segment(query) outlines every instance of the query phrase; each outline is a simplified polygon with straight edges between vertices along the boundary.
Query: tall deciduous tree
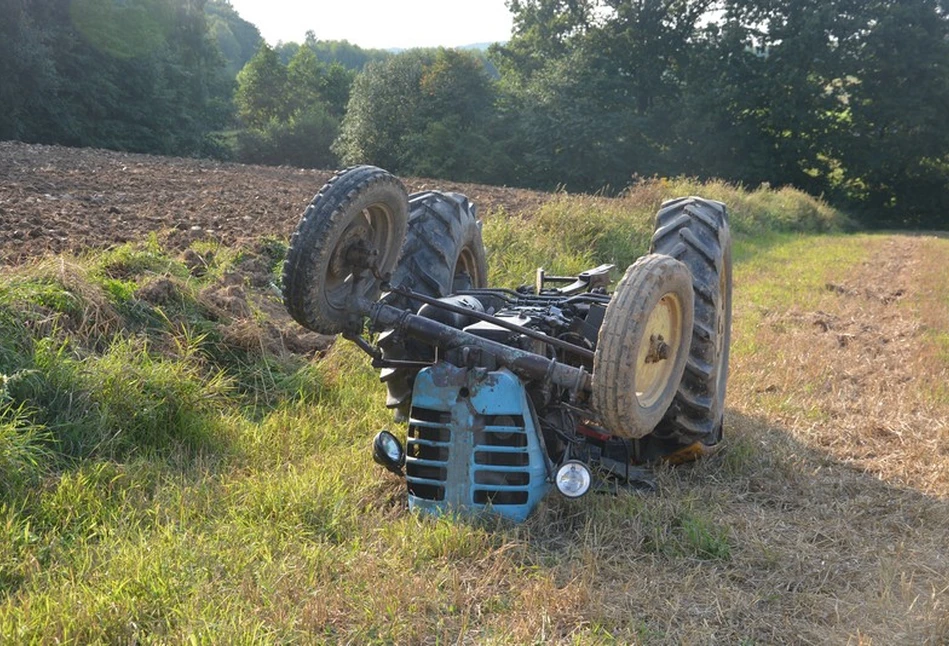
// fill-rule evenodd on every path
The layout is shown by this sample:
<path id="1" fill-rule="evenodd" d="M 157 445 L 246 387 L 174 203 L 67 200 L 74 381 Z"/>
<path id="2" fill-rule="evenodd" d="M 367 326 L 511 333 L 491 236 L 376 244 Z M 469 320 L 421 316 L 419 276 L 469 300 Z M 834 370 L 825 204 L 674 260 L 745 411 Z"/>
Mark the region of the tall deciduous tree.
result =
<path id="1" fill-rule="evenodd" d="M 330 148 L 339 131 L 339 120 L 349 89 L 350 73 L 336 64 L 328 66 L 320 61 L 308 45 L 300 46 L 288 64 L 284 65 L 275 50 L 265 44 L 238 75 L 238 90 L 236 98 L 239 114 L 246 128 L 238 136 L 238 157 L 245 162 L 282 163 L 313 167 L 328 167 L 336 164 L 336 157 Z"/>
<path id="2" fill-rule="evenodd" d="M 235 100 L 238 116 L 245 125 L 254 128 L 261 128 L 270 122 L 285 119 L 290 111 L 287 101 L 288 91 L 288 78 L 287 69 L 280 60 L 273 48 L 263 42 L 256 54 L 238 73 Z"/>
<path id="3" fill-rule="evenodd" d="M 371 63 L 354 81 L 346 115 L 342 122 L 340 136 L 333 148 L 345 164 L 358 163 L 371 163 L 400 172 L 401 141 L 410 133 L 419 129 L 419 86 L 426 62 L 431 60 L 430 52 L 410 51 L 393 57 L 383 62 Z"/>
<path id="4" fill-rule="evenodd" d="M 517 173 L 521 181 L 546 185 L 563 184 L 572 189 L 596 190 L 609 186 L 621 190 L 635 174 L 652 174 L 673 169 L 666 152 L 671 149 L 674 120 L 682 100 L 685 71 L 691 59 L 700 22 L 712 6 L 710 0 L 523 0 L 510 4 L 515 14 L 515 35 L 507 45 L 493 49 L 499 60 L 508 119 L 515 123 L 510 149 L 526 151 Z"/>
<path id="5" fill-rule="evenodd" d="M 40 0 L 0 0 L 0 15 L 4 16 L 0 24 L 0 76 L 3 80 L 0 87 L 0 139 L 31 139 L 54 119 L 59 107 L 52 99 L 60 87 L 61 78 L 52 59 L 51 45 L 56 41 L 50 24 L 46 19 L 50 9 Z"/>
<path id="6" fill-rule="evenodd" d="M 491 126 L 492 85 L 481 62 L 467 53 L 441 49 L 436 51 L 415 50 L 397 55 L 383 62 L 371 64 L 356 79 L 340 136 L 334 147 L 344 163 L 372 163 L 405 173 L 420 172 L 446 174 L 458 179 L 484 178 L 489 172 L 485 159 L 490 143 L 488 133 Z"/>
<path id="7" fill-rule="evenodd" d="M 263 40 L 257 27 L 251 23 L 243 19 L 231 5 L 228 0 L 208 0 L 205 9 L 208 19 L 208 27 L 210 36 L 217 45 L 226 62 L 225 68 L 227 73 L 231 78 L 235 78 L 240 69 L 252 58 L 259 48 Z"/>
<path id="8" fill-rule="evenodd" d="M 5 0 L 3 28 L 7 32 L 0 48 L 0 68 L 5 69 L 1 93 L 9 93 L 12 99 L 0 120 L 0 134 L 30 141 L 98 146 L 143 152 L 201 154 L 211 151 L 208 133 L 223 122 L 228 86 L 222 75 L 220 56 L 208 40 L 202 0 L 131 0 L 122 4 L 104 0 L 77 0 L 69 4 L 54 0 Z"/>
<path id="9" fill-rule="evenodd" d="M 892 226 L 921 226 L 944 229 L 949 227 L 949 66 L 949 16 L 936 0 L 879 0 L 867 3 L 865 24 L 852 54 L 845 85 L 847 108 L 841 121 L 844 130 L 835 141 L 834 151 L 844 168 L 850 198 L 874 213 L 881 223 Z"/>
<path id="10" fill-rule="evenodd" d="M 944 224 L 949 200 L 949 15 L 939 0 L 513 0 L 515 35 L 508 44 L 493 49 L 501 74 L 500 97 L 515 182 L 544 186 L 562 183 L 573 189 L 621 188 L 632 174 L 691 174 L 754 183 L 790 184 L 856 207 L 871 222 Z"/>

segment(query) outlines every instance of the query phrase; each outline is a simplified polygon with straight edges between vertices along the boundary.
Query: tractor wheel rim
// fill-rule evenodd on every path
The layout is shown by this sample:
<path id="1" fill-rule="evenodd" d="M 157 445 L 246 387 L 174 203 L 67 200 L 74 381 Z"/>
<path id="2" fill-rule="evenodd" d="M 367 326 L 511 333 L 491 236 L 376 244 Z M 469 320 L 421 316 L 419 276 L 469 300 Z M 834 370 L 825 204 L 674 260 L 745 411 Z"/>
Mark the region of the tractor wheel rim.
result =
<path id="1" fill-rule="evenodd" d="M 372 289 L 375 281 L 369 269 L 351 264 L 347 259 L 347 253 L 354 243 L 359 242 L 368 250 L 376 253 L 372 263 L 378 268 L 383 268 L 391 265 L 393 251 L 389 242 L 395 229 L 394 215 L 384 204 L 372 204 L 356 214 L 340 237 L 334 250 L 324 278 L 324 295 L 329 306 L 336 310 L 346 310 L 350 308 L 354 297 L 362 297 Z"/>
<path id="2" fill-rule="evenodd" d="M 675 293 L 667 293 L 661 297 L 656 305 L 649 313 L 640 343 L 637 359 L 635 379 L 636 397 L 641 407 L 648 408 L 656 404 L 666 389 L 678 357 L 678 352 L 683 332 L 682 327 L 684 311 L 680 298 Z"/>
<path id="3" fill-rule="evenodd" d="M 462 274 L 467 274 L 471 283 L 471 287 L 478 287 L 482 285 L 484 277 L 478 276 L 478 266 L 473 251 L 468 247 L 464 247 L 461 252 L 456 263 L 454 274 L 456 278 Z"/>

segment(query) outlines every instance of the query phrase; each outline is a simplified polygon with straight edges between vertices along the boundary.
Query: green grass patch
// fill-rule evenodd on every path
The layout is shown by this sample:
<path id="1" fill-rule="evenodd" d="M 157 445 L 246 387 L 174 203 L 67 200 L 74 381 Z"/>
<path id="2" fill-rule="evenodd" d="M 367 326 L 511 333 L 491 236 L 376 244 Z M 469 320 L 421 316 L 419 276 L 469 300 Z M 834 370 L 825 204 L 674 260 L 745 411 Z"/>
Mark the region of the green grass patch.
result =
<path id="1" fill-rule="evenodd" d="M 791 317 L 773 317 L 774 313 L 784 315 L 791 310 L 810 311 L 819 309 L 820 302 L 834 292 L 836 281 L 845 278 L 849 269 L 868 258 L 868 246 L 851 236 L 837 234 L 820 236 L 782 233 L 775 233 L 762 238 L 739 238 L 736 245 L 736 265 L 734 281 L 735 300 L 743 316 L 733 319 L 732 338 L 732 352 L 737 355 L 753 355 L 765 349 L 759 345 L 759 326 L 813 325 L 812 320 L 801 321 Z"/>
<path id="2" fill-rule="evenodd" d="M 0 373 L 0 501 L 12 498 L 26 487 L 36 483 L 49 457 L 47 446 L 51 437 L 45 427 L 34 421 L 26 408 L 22 405 L 15 407 L 10 405 L 11 398 L 7 391 L 11 378 Z"/>
<path id="3" fill-rule="evenodd" d="M 751 192 L 722 182 L 703 183 L 680 178 L 672 180 L 651 180 L 630 189 L 623 198 L 613 199 L 590 196 L 557 196 L 530 218 L 509 218 L 500 213 L 489 218 L 483 233 L 489 256 L 489 284 L 510 287 L 533 282 L 535 269 L 540 266 L 552 274 L 573 275 L 603 263 L 616 264 L 616 278 L 640 256 L 648 251 L 656 213 L 663 201 L 684 195 L 696 195 L 726 203 L 735 244 L 735 261 L 739 262 L 754 255 L 763 248 L 784 243 L 790 235 L 839 232 L 852 226 L 848 218 L 822 201 L 790 188 L 772 189 L 764 185 Z"/>

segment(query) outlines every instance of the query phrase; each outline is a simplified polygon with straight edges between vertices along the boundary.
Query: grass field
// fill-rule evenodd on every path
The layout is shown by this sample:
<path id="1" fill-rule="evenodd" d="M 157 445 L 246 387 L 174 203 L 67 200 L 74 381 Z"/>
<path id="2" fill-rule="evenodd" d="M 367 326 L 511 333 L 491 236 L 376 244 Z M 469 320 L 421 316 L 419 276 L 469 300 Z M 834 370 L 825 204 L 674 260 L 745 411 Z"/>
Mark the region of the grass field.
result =
<path id="1" fill-rule="evenodd" d="M 774 643 L 943 644 L 949 642 L 949 333 L 949 291 L 944 266 L 949 239 L 843 233 L 847 221 L 824 205 L 789 190 L 742 192 L 728 186 L 655 181 L 620 200 L 561 196 L 527 219 L 489 212 L 484 229 L 494 285 L 529 282 L 536 265 L 564 274 L 610 261 L 623 268 L 646 250 L 656 207 L 662 198 L 694 192 L 729 203 L 736 241 L 735 310 L 725 443 L 714 454 L 689 467 L 658 469 L 659 493 L 595 497 L 572 503 L 552 495 L 525 525 L 415 517 L 406 508 L 403 483 L 372 464 L 367 446 L 376 429 L 394 426 L 375 372 L 355 347 L 294 336 L 277 321 L 279 305 L 266 283 L 277 278 L 285 241 L 267 239 L 245 249 L 195 243 L 188 254 L 170 254 L 156 238 L 81 258 L 50 257 L 0 273 L 0 643 L 381 643 L 770 644 Z"/>

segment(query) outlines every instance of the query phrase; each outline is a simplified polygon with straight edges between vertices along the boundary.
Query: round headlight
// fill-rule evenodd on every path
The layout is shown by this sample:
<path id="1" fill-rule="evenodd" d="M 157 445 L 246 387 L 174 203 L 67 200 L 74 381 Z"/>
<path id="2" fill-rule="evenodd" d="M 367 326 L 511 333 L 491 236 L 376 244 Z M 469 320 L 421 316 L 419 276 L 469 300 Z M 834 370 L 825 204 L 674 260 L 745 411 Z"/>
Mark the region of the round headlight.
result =
<path id="1" fill-rule="evenodd" d="M 405 459 L 405 453 L 401 442 L 390 432 L 383 430 L 376 435 L 373 441 L 373 457 L 374 461 L 397 474 L 401 474 Z"/>
<path id="2" fill-rule="evenodd" d="M 592 475 L 588 466 L 582 462 L 575 460 L 570 460 L 561 465 L 556 472 L 555 481 L 556 486 L 559 492 L 566 497 L 571 498 L 577 498 L 585 494 L 590 488 L 592 481 Z"/>

